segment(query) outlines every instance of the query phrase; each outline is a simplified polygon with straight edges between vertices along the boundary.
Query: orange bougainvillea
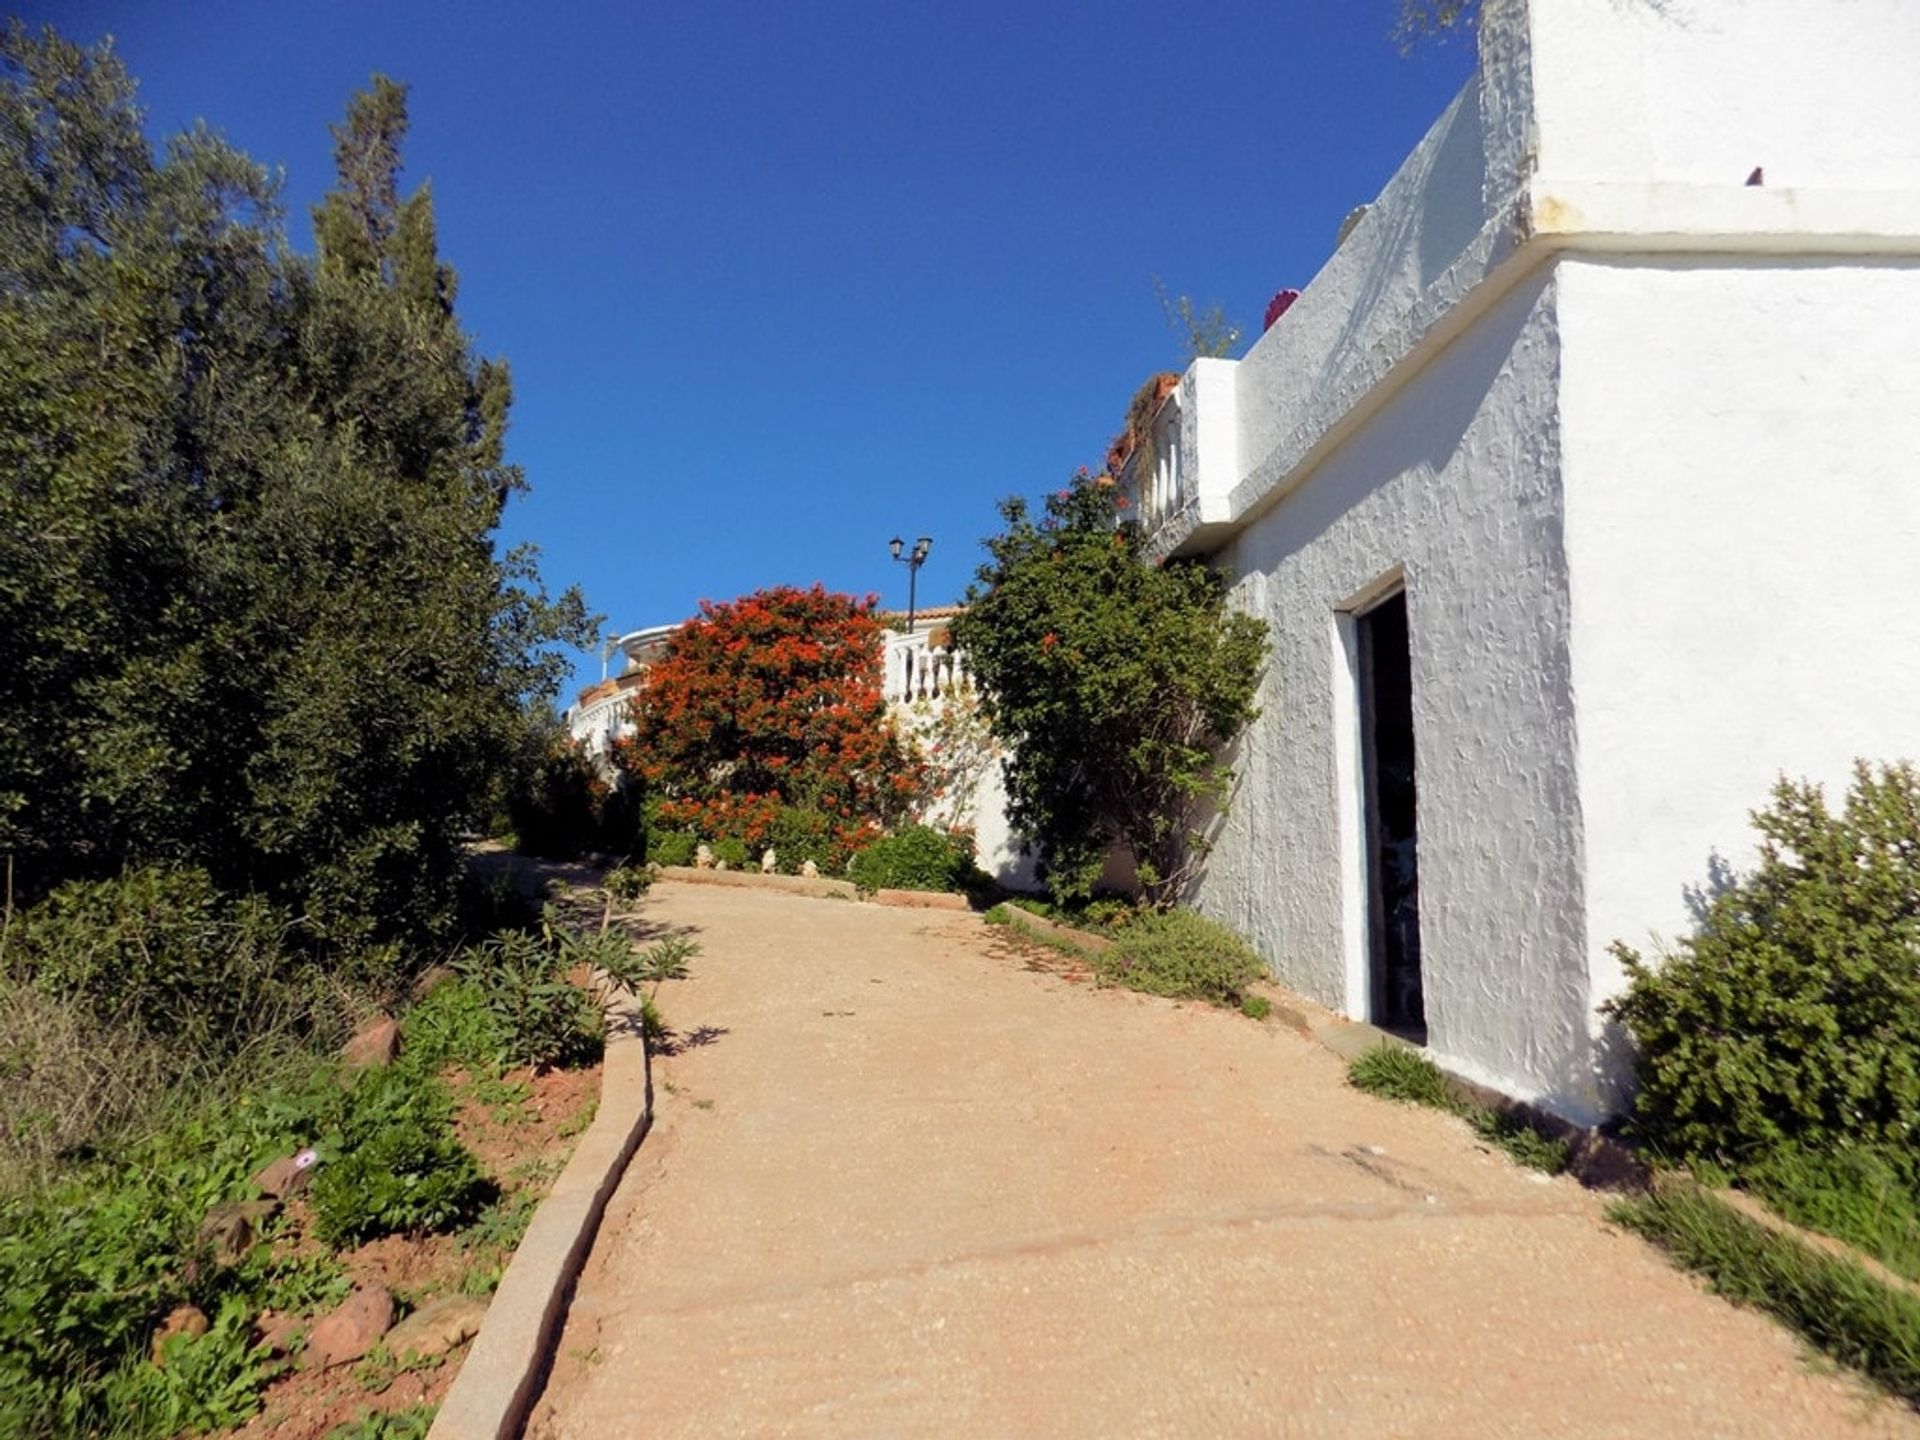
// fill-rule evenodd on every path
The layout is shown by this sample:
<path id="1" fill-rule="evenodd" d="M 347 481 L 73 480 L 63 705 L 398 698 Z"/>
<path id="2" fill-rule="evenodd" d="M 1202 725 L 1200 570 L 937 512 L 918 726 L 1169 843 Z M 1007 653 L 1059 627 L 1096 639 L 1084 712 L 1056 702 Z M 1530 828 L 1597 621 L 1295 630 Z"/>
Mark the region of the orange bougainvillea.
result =
<path id="1" fill-rule="evenodd" d="M 702 602 L 700 615 L 676 632 L 631 701 L 634 733 L 616 746 L 617 761 L 661 800 L 661 818 L 711 837 L 737 837 L 753 848 L 765 842 L 781 806 L 803 806 L 831 816 L 844 841 L 903 819 L 921 798 L 928 779 L 915 749 L 893 725 L 882 691 L 883 628 L 876 617 L 877 598 L 831 593 L 818 583 L 809 589 L 774 587 L 728 602 Z"/>

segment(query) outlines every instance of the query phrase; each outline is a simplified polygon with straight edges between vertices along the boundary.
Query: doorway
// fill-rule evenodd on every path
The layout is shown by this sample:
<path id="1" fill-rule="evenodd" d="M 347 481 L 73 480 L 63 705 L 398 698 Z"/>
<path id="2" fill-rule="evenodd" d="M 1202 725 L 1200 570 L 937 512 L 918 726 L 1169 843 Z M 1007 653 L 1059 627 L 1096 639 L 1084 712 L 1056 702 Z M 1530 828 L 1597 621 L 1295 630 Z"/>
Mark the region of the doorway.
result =
<path id="1" fill-rule="evenodd" d="M 1355 617 L 1364 793 L 1365 854 L 1368 883 L 1370 1018 L 1375 1025 L 1424 1044 L 1426 1027 L 1421 965 L 1418 885 L 1417 800 L 1409 624 L 1405 590 L 1401 590 Z"/>

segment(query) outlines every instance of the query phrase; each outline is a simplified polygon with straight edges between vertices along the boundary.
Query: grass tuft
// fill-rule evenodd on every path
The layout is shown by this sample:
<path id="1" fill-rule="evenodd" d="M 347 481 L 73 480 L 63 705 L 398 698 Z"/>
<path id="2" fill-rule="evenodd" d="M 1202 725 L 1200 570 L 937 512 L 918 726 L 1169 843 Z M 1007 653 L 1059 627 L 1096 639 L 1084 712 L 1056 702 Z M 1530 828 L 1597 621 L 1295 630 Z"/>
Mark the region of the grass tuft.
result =
<path id="1" fill-rule="evenodd" d="M 1519 1165 L 1548 1174 L 1562 1174 L 1571 1162 L 1571 1152 L 1566 1141 L 1545 1135 L 1517 1115 L 1488 1108 L 1476 1111 L 1470 1118 L 1477 1135 L 1499 1148 Z"/>
<path id="2" fill-rule="evenodd" d="M 1905 1278 L 1920 1281 L 1920 1197 L 1908 1175 L 1912 1162 L 1903 1167 L 1899 1158 L 1869 1147 L 1855 1146 L 1820 1155 L 1794 1147 L 1784 1148 L 1741 1169 L 1740 1182 L 1790 1221 L 1849 1243 Z"/>
<path id="3" fill-rule="evenodd" d="M 1349 1063 L 1348 1080 L 1358 1089 L 1386 1099 L 1433 1108 L 1466 1118 L 1480 1138 L 1500 1149 L 1518 1164 L 1550 1174 L 1562 1173 L 1570 1162 L 1570 1149 L 1564 1141 L 1544 1135 L 1518 1113 L 1502 1111 L 1468 1100 L 1429 1058 L 1404 1046 L 1381 1044 L 1358 1055 Z"/>
<path id="4" fill-rule="evenodd" d="M 1746 1218 L 1699 1187 L 1673 1185 L 1613 1205 L 1608 1218 L 1660 1246 L 1677 1265 L 1701 1275 L 1716 1292 L 1736 1303 L 1762 1310 L 1787 1324 L 1823 1353 L 1858 1370 L 1909 1403 L 1920 1403 L 1920 1299 L 1874 1279 L 1856 1262 L 1819 1251 Z"/>
<path id="5" fill-rule="evenodd" d="M 1464 1104 L 1443 1072 L 1427 1057 L 1403 1046 L 1382 1044 L 1362 1053 L 1349 1062 L 1348 1082 L 1360 1090 L 1382 1098 L 1439 1109 L 1452 1113 L 1464 1113 Z"/>

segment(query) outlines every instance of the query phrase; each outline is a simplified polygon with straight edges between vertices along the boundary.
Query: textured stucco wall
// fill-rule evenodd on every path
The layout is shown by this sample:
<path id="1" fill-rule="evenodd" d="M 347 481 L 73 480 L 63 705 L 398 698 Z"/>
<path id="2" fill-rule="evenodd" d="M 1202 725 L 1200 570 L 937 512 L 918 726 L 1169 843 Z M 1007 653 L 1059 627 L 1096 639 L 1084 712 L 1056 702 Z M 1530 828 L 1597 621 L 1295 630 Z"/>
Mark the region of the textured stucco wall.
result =
<path id="1" fill-rule="evenodd" d="M 1563 439 L 1573 638 L 1596 1000 L 1619 983 L 1605 944 L 1684 932 L 1691 918 L 1683 887 L 1707 885 L 1713 856 L 1740 867 L 1752 859 L 1749 816 L 1780 772 L 1821 780 L 1837 799 L 1854 757 L 1920 759 L 1920 610 L 1912 592 L 1920 548 L 1920 262 L 1736 265 L 1702 262 L 1562 262 L 1558 270 L 1564 343 Z"/>
<path id="2" fill-rule="evenodd" d="M 1205 463 L 1201 471 L 1211 487 L 1228 472 L 1236 488 L 1250 479 L 1280 478 L 1278 467 L 1298 460 L 1299 440 L 1314 441 L 1378 381 L 1375 361 L 1394 362 L 1418 340 L 1434 317 L 1422 300 L 1481 239 L 1490 217 L 1480 83 L 1477 79 L 1462 92 L 1421 141 L 1346 240 L 1330 257 L 1290 310 L 1252 346 L 1236 368 L 1238 450 L 1231 473 Z M 1247 496 L 1235 496 L 1236 508 L 1245 509 Z"/>
<path id="3" fill-rule="evenodd" d="M 1430 1047 L 1439 1058 L 1513 1093 L 1544 1098 L 1572 1115 L 1596 1112 L 1588 1046 L 1588 985 L 1581 901 L 1581 841 L 1566 650 L 1567 607 L 1560 545 L 1556 405 L 1559 345 L 1551 270 L 1517 288 L 1379 409 L 1286 498 L 1242 531 L 1219 556 L 1239 605 L 1268 619 L 1275 638 L 1260 720 L 1238 748 L 1238 789 L 1195 903 L 1248 934 L 1283 979 L 1332 1007 L 1365 1014 L 1366 948 L 1357 927 L 1365 892 L 1359 854 L 1352 681 L 1341 645 L 1338 611 L 1397 571 L 1404 573 L 1410 618 L 1419 796 L 1421 917 Z"/>
<path id="4" fill-rule="evenodd" d="M 1906 0 L 1531 0 L 1534 125 L 1539 174 L 1550 179 L 1740 187 L 1754 166 L 1764 166 L 1767 186 L 1884 190 L 1920 188 L 1920 100 L 1916 100 L 1915 66 L 1920 60 L 1920 5 Z"/>
<path id="5" fill-rule="evenodd" d="M 1588 1120 L 1618 1103 L 1628 1056 L 1592 1010 L 1619 982 L 1605 945 L 1683 929 L 1712 857 L 1747 858 L 1747 816 L 1780 770 L 1842 784 L 1850 758 L 1920 753 L 1920 610 L 1903 589 L 1920 549 L 1920 99 L 1920 0 L 1486 0 L 1480 68 L 1288 314 L 1232 370 L 1233 441 L 1217 439 L 1225 372 L 1187 377 L 1182 437 L 1199 499 L 1149 538 L 1154 552 L 1208 554 L 1232 580 L 1235 602 L 1275 626 L 1264 717 L 1236 749 L 1240 786 L 1195 901 L 1251 936 L 1282 977 L 1327 1004 L 1364 1016 L 1367 955 L 1356 710 L 1345 610 L 1402 574 L 1409 595 L 1420 794 L 1421 921 L 1431 1049 L 1463 1072 Z"/>

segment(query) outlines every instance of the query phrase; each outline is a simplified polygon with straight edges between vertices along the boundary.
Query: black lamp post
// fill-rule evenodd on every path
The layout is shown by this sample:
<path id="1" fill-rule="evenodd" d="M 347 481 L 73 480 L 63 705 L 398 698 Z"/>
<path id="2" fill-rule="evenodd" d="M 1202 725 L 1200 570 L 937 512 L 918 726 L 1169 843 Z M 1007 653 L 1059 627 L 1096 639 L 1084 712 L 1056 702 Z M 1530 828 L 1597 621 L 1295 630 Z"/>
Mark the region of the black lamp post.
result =
<path id="1" fill-rule="evenodd" d="M 932 542 L 931 537 L 924 535 L 918 538 L 911 552 L 903 556 L 903 540 L 897 536 L 890 540 L 889 545 L 892 559 L 909 565 L 910 593 L 907 633 L 912 634 L 916 607 L 917 572 L 927 558 Z"/>

